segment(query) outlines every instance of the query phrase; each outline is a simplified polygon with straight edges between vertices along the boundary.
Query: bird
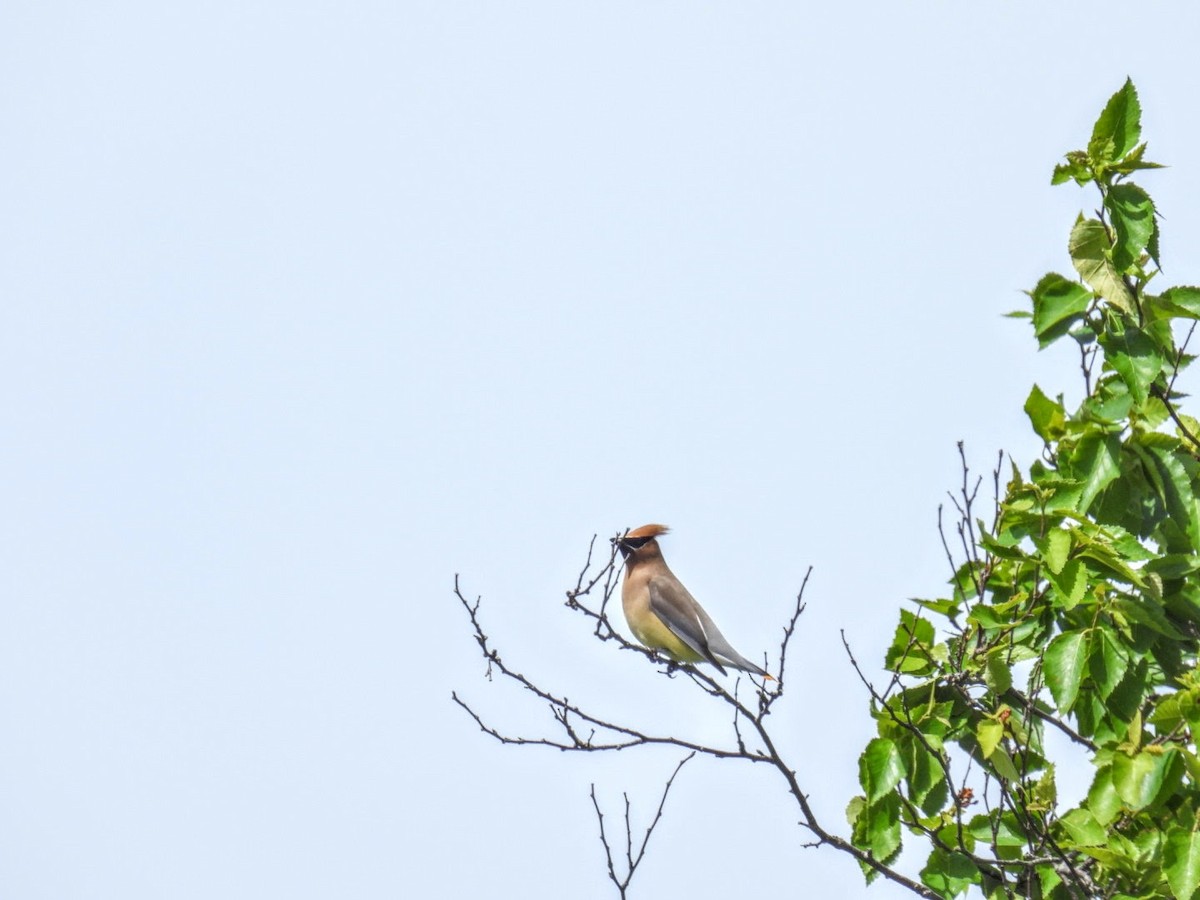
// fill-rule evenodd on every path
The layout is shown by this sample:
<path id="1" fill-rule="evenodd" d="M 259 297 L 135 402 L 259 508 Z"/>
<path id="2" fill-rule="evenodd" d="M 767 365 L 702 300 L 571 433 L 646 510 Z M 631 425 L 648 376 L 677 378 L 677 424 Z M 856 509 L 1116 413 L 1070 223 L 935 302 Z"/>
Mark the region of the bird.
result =
<path id="1" fill-rule="evenodd" d="M 707 613 L 667 566 L 657 540 L 670 530 L 662 524 L 646 524 L 611 539 L 624 558 L 625 570 L 622 588 L 622 604 L 627 623 L 637 639 L 648 648 L 665 652 L 674 661 L 684 663 L 709 662 L 724 675 L 727 667 L 743 670 L 770 680 L 775 680 L 766 670 L 745 658 L 734 649 Z"/>

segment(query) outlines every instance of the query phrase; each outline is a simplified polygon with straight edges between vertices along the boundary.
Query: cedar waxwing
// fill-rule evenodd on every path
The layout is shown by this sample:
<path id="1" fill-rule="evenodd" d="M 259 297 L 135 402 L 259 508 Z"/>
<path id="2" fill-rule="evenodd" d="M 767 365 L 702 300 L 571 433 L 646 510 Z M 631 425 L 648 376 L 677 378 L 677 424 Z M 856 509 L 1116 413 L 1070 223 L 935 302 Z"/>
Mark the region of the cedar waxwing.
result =
<path id="1" fill-rule="evenodd" d="M 744 670 L 773 680 L 772 676 L 761 667 L 741 656 L 729 643 L 709 616 L 667 566 L 655 537 L 668 533 L 667 526 L 649 524 L 627 532 L 623 537 L 612 539 L 624 557 L 626 569 L 622 589 L 622 601 L 626 620 L 637 639 L 648 648 L 663 651 L 677 661 L 688 663 L 708 661 L 725 675 L 725 666 Z"/>

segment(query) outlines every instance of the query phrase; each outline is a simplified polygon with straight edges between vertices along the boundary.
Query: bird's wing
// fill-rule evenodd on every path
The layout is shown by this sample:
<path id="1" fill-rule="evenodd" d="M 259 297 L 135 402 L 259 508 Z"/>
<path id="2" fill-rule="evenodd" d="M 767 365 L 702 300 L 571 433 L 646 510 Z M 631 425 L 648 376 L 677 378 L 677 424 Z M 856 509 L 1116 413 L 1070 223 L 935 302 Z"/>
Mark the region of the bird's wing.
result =
<path id="1" fill-rule="evenodd" d="M 711 621 L 686 589 L 676 579 L 662 575 L 651 578 L 648 584 L 651 610 L 680 640 L 711 663 L 724 674 L 725 669 L 709 648 L 709 639 L 702 620 Z"/>
<path id="2" fill-rule="evenodd" d="M 764 669 L 740 655 L 727 640 L 713 621 L 703 608 L 696 604 L 696 611 L 707 639 L 707 644 L 710 652 L 716 655 L 731 666 L 769 678 L 772 677 Z"/>

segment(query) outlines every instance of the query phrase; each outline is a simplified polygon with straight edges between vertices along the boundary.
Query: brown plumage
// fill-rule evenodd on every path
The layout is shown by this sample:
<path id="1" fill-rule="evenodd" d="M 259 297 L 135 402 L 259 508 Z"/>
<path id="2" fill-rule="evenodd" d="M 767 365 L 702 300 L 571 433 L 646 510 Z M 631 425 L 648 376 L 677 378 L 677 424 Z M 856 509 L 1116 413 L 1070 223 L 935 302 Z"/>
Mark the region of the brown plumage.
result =
<path id="1" fill-rule="evenodd" d="M 771 675 L 764 669 L 740 655 L 725 638 L 713 621 L 667 566 L 657 539 L 670 531 L 664 524 L 646 524 L 612 540 L 625 557 L 625 572 L 622 590 L 622 604 L 628 624 L 639 641 L 649 648 L 663 651 L 677 661 L 691 663 L 708 661 L 724 674 L 727 666 L 743 670 L 771 679 Z"/>

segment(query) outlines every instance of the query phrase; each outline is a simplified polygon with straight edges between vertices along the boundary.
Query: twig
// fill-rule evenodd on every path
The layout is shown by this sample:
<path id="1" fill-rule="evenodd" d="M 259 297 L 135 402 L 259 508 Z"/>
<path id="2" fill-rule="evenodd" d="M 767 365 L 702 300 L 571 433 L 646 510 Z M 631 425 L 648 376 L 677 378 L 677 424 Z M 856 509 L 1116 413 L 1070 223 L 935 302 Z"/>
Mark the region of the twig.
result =
<path id="1" fill-rule="evenodd" d="M 624 795 L 625 846 L 626 871 L 624 877 L 617 876 L 611 845 L 608 840 L 604 822 L 604 816 L 596 797 L 595 784 L 591 784 L 590 795 L 600 829 L 600 838 L 605 854 L 609 878 L 617 888 L 620 897 L 625 900 L 628 888 L 637 869 L 643 859 L 651 836 L 662 817 L 667 798 L 675 779 L 684 765 L 696 755 L 694 750 L 679 762 L 665 784 L 655 815 L 646 830 L 636 854 L 633 849 L 633 832 L 631 820 L 631 806 L 627 792 Z"/>

